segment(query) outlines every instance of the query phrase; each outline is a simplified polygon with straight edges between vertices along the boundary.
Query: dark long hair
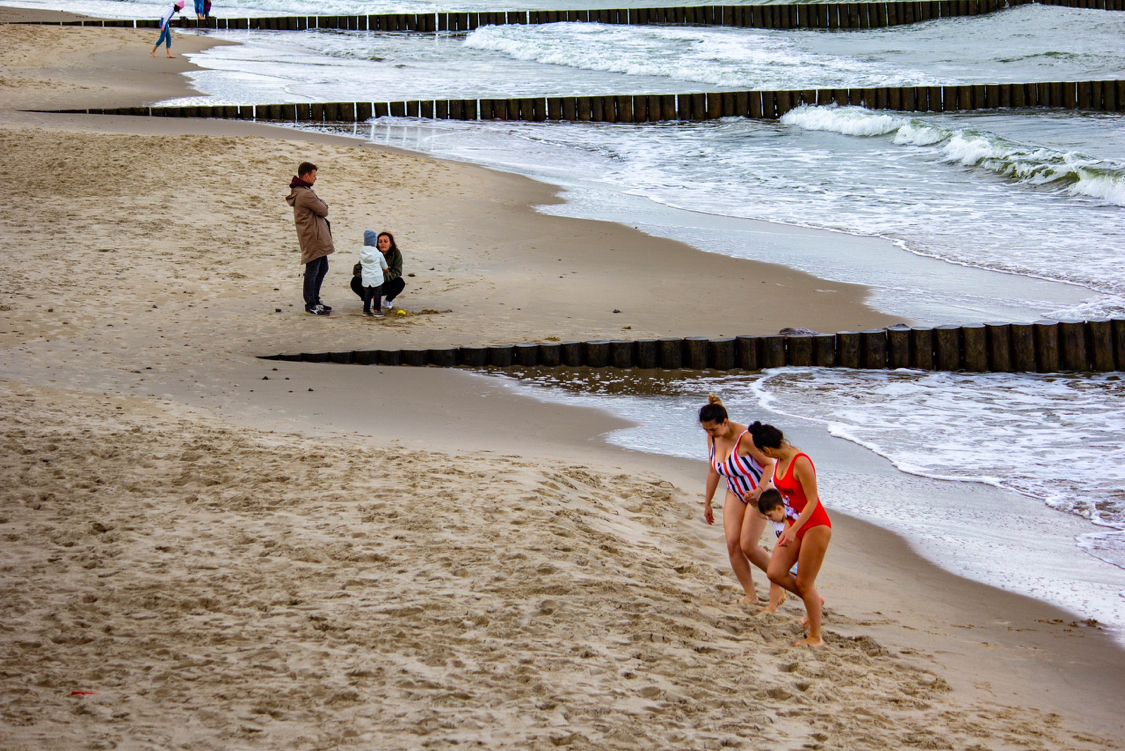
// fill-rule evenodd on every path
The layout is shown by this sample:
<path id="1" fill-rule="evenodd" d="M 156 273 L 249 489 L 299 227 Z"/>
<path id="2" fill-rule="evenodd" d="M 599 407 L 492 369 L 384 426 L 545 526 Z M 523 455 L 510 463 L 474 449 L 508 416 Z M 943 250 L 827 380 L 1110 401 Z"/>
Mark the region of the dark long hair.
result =
<path id="1" fill-rule="evenodd" d="M 759 449 L 769 448 L 774 449 L 780 449 L 785 439 L 782 431 L 771 425 L 756 421 L 748 427 L 748 432 L 751 434 L 754 445 Z"/>
<path id="2" fill-rule="evenodd" d="M 708 403 L 699 410 L 699 423 L 721 423 L 728 419 L 728 414 L 720 398 L 714 394 L 709 394 Z"/>
<path id="3" fill-rule="evenodd" d="M 398 251 L 398 249 L 393 234 L 387 231 L 380 231 L 377 236 L 376 241 L 376 245 L 378 242 L 378 238 L 385 235 L 389 238 L 390 242 L 390 247 L 388 252 L 393 251 Z"/>

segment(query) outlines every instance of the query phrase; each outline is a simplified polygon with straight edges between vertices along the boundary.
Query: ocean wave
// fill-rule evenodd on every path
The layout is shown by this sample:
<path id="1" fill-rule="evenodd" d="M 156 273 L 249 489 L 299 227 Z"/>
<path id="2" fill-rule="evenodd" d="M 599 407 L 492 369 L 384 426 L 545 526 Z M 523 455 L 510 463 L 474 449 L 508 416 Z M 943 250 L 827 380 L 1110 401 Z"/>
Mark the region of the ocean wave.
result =
<path id="1" fill-rule="evenodd" d="M 902 471 L 936 479 L 981 482 L 1040 499 L 1049 506 L 1115 530 L 1125 530 L 1125 447 L 1119 439 L 1125 432 L 1125 382 L 1113 375 L 1084 377 L 993 374 L 967 375 L 950 373 L 797 371 L 781 370 L 753 384 L 762 404 L 771 410 L 824 423 L 832 435 L 854 442 L 888 459 Z M 1117 546 L 1125 537 L 1105 538 L 1118 555 L 1117 566 L 1125 559 L 1124 549 Z"/>
<path id="2" fill-rule="evenodd" d="M 1064 151 L 1014 141 L 984 130 L 948 127 L 921 119 L 870 111 L 860 108 L 831 105 L 826 107 L 803 106 L 783 115 L 781 122 L 808 130 L 837 132 L 846 135 L 872 137 L 890 135 L 895 146 L 938 147 L 942 161 L 982 170 L 1029 185 L 1053 187 L 1071 195 L 1096 199 L 1115 206 L 1125 206 L 1125 165 L 1093 158 L 1074 151 Z"/>
<path id="3" fill-rule="evenodd" d="M 828 86 L 844 84 L 864 86 L 933 84 L 934 80 L 920 72 L 898 69 L 891 71 L 884 66 L 850 57 L 804 51 L 789 35 L 764 31 L 748 34 L 736 29 L 658 26 L 629 26 L 563 23 L 532 26 L 487 26 L 469 33 L 464 44 L 469 48 L 500 53 L 521 61 L 637 76 L 659 77 L 733 88 L 784 88 L 809 85 Z"/>

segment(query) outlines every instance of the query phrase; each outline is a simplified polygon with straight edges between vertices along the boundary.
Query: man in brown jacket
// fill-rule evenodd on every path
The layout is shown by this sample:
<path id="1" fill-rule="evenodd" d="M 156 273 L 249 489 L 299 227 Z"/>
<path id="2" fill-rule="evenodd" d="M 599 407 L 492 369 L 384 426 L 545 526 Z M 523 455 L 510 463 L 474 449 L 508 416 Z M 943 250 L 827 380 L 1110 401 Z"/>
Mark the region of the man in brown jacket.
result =
<path id="1" fill-rule="evenodd" d="M 316 196 L 312 188 L 317 176 L 317 166 L 308 162 L 302 162 L 298 168 L 298 176 L 293 178 L 290 185 L 291 191 L 285 200 L 293 208 L 296 228 L 302 255 L 301 260 L 305 265 L 304 284 L 303 292 L 306 312 L 312 315 L 329 315 L 332 309 L 320 302 L 320 291 L 323 280 L 328 270 L 328 255 L 335 252 L 328 220 L 328 205 Z"/>

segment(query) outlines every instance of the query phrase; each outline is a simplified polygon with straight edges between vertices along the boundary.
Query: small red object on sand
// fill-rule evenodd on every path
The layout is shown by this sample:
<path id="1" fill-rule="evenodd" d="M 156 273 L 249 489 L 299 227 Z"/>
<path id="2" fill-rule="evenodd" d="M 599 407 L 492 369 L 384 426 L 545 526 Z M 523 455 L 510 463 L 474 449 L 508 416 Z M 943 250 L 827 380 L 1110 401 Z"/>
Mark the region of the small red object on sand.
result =
<path id="1" fill-rule="evenodd" d="M 100 692 L 84 691 L 75 690 L 71 692 L 71 696 L 78 695 L 98 695 Z"/>

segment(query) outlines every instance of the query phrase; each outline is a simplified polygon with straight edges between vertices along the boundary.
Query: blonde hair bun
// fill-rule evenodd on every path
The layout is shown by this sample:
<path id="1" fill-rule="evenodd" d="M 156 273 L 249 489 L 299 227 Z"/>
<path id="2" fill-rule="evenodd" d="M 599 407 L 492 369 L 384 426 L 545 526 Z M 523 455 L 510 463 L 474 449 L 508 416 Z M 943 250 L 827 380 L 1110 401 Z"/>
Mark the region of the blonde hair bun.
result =
<path id="1" fill-rule="evenodd" d="M 708 396 L 708 404 L 722 406 L 724 406 L 722 401 L 719 396 L 711 392 Z"/>

